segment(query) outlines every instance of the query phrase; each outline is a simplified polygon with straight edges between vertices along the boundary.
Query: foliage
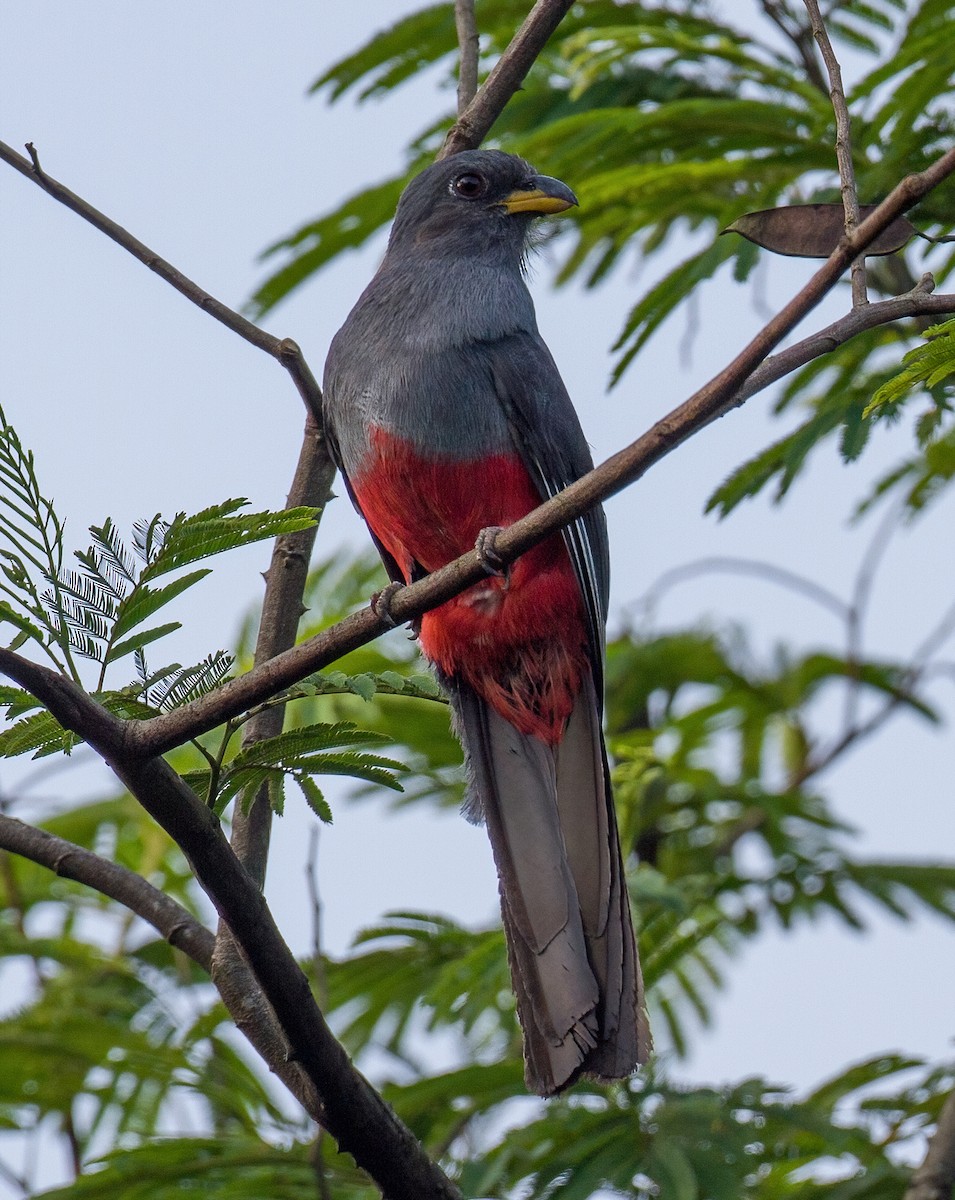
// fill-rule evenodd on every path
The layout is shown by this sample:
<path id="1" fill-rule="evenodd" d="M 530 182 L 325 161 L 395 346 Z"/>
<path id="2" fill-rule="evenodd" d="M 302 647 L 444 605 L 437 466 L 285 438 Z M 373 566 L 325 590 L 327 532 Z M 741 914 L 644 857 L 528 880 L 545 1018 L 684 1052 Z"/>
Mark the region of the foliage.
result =
<path id="1" fill-rule="evenodd" d="M 363 933 L 343 959 L 324 959 L 316 980 L 333 1026 L 359 1064 L 383 1085 L 386 1098 L 471 1195 L 589 1197 L 602 1188 L 633 1196 L 789 1197 L 900 1197 L 907 1175 L 899 1163 L 936 1116 L 953 1069 L 890 1055 L 855 1064 L 801 1098 L 764 1079 L 744 1079 L 717 1089 L 674 1083 L 664 1057 L 634 1082 L 609 1089 L 581 1085 L 547 1106 L 524 1097 L 516 1019 L 500 928 L 467 929 L 439 914 L 394 913 Z M 955 921 L 955 863 L 863 859 L 852 852 L 853 835 L 813 786 L 815 710 L 831 690 L 863 688 L 879 703 L 904 705 L 925 721 L 935 717 L 896 663 L 861 663 L 853 673 L 836 653 L 780 651 L 771 664 L 756 664 L 737 634 L 700 631 L 645 637 L 629 630 L 612 641 L 608 655 L 608 699 L 622 837 L 641 857 L 630 881 L 658 1046 L 681 1055 L 710 1018 L 713 999 L 741 947 L 773 925 L 787 930 L 827 913 L 858 930 L 876 905 L 903 921 L 924 910 Z M 188 1186 L 222 1197 L 268 1194 L 313 1196 L 318 1168 L 333 1194 L 363 1200 L 371 1194 L 351 1165 L 281 1108 L 233 1048 L 213 992 L 195 967 L 112 904 L 65 880 L 56 885 L 52 925 L 46 873 L 26 860 L 9 859 L 0 877 L 8 923 L 0 927 L 0 975 L 27 955 L 41 965 L 27 1002 L 0 1022 L 6 1072 L 0 1098 L 0 1123 L 8 1129 L 70 1128 L 85 1167 L 76 1183 L 50 1196 L 165 1195 Z M 363 726 L 394 728 L 397 703 L 433 717 L 443 730 L 433 743 L 406 720 L 412 744 L 397 753 L 424 768 L 424 783 L 411 779 L 411 792 L 445 805 L 458 797 L 456 780 L 442 772 L 453 753 L 445 704 L 434 702 L 410 644 L 393 638 L 350 655 L 338 680 L 309 680 L 292 706 L 297 722 L 283 737 L 289 764 L 315 728 L 338 729 L 344 712 L 363 712 Z M 142 871 L 196 913 L 203 910 L 182 855 L 128 797 L 119 795 L 49 817 L 44 827 L 85 847 L 111 846 L 114 859 Z M 370 559 L 338 556 L 314 571 L 309 594 L 314 625 L 319 628 L 359 604 L 374 576 Z M 451 1050 L 453 1065 L 436 1072 L 425 1046 L 436 1036 Z M 186 1095 L 199 1114 L 187 1127 L 168 1123 Z M 99 914 L 92 937 L 76 919 L 85 909 Z"/>
<path id="2" fill-rule="evenodd" d="M 111 520 L 91 529 L 93 546 L 76 554 L 81 571 L 64 568 L 64 526 L 40 490 L 33 459 L 0 409 L 0 528 L 14 549 L 0 552 L 6 596 L 0 616 L 18 629 L 11 648 L 33 644 L 79 683 L 74 655 L 101 663 L 95 697 L 109 711 L 125 717 L 146 717 L 187 704 L 225 681 L 234 658 L 220 649 L 192 668 L 173 663 L 153 672 L 147 668 L 144 648 L 180 628 L 179 621 L 143 628 L 155 614 L 209 574 L 208 569 L 190 571 L 156 587 L 153 581 L 211 556 L 258 541 L 300 531 L 315 523 L 315 509 L 293 509 L 278 513 L 238 513 L 246 501 L 231 499 L 192 516 L 180 513 L 169 523 L 158 516 L 135 525 L 132 549 L 124 544 Z M 382 674 L 332 672 L 328 677 L 314 676 L 211 734 L 212 749 L 197 741 L 205 765 L 184 771 L 183 777 L 217 813 L 239 795 L 248 802 L 264 787 L 274 810 L 282 812 L 286 779 L 294 780 L 309 807 L 325 822 L 332 816 L 315 775 L 348 775 L 401 791 L 395 774 L 404 765 L 361 748 L 384 741 L 383 735 L 345 721 L 315 723 L 236 749 L 235 736 L 255 712 L 300 698 L 345 691 L 369 699 L 377 692 L 435 699 L 436 689 L 428 680 L 407 680 L 387 670 Z M 79 740 L 23 689 L 1 686 L 0 702 L 13 722 L 0 733 L 0 756 L 69 754 Z M 139 680 L 119 690 L 102 689 L 108 666 L 132 654 Z"/>
<path id="3" fill-rule="evenodd" d="M 186 672 L 177 664 L 151 674 L 147 671 L 144 648 L 182 627 L 178 621 L 142 628 L 154 615 L 209 574 L 208 568 L 191 571 L 157 587 L 153 581 L 223 552 L 307 528 L 315 522 L 317 510 L 301 509 L 275 513 L 238 513 L 248 502 L 234 498 L 190 516 L 180 513 L 169 523 L 157 515 L 134 525 L 132 548 L 125 544 L 109 517 L 101 526 L 91 526 L 92 545 L 85 551 L 75 551 L 79 572 L 64 566 L 64 526 L 41 491 L 33 459 L 0 408 L 0 531 L 8 548 L 0 549 L 0 589 L 7 599 L 0 601 L 0 623 L 9 623 L 18 631 L 10 647 L 16 649 L 29 643 L 41 648 L 58 669 L 66 671 L 79 683 L 76 655 L 102 664 L 96 688 L 102 690 L 108 666 L 132 654 L 141 685 L 131 693 L 160 708 L 185 703 L 221 681 L 232 662 L 222 651 Z"/>
<path id="4" fill-rule="evenodd" d="M 640 351 L 710 281 L 730 270 L 737 283 L 748 280 L 762 252 L 741 238 L 717 236 L 749 210 L 838 199 L 834 121 L 825 81 L 800 6 L 758 4 L 701 6 L 689 0 L 623 8 L 612 0 L 586 0 L 574 7 L 493 129 L 494 142 L 571 181 L 581 202 L 552 235 L 559 283 L 577 279 L 590 288 L 633 260 L 661 266 L 640 272 L 647 282 L 616 336 L 612 381 L 619 381 Z M 848 95 L 859 198 L 877 202 L 904 176 L 922 168 L 949 145 L 955 121 L 948 82 L 955 67 L 952 0 L 877 0 L 873 3 L 832 6 L 827 19 L 837 52 L 851 52 L 854 78 Z M 871 332 L 806 367 L 790 380 L 776 411 L 807 409 L 810 417 L 741 469 L 717 491 L 710 503 L 724 513 L 775 481 L 777 499 L 786 493 L 820 443 L 837 434 L 844 459 L 859 458 L 875 425 L 898 415 L 902 403 L 871 405 L 873 394 L 895 374 L 900 351 L 917 331 L 913 325 Z M 429 162 L 454 117 L 450 112 L 408 143 L 406 171 L 363 192 L 267 249 L 266 258 L 282 263 L 252 298 L 252 310 L 261 315 L 336 256 L 368 239 L 389 220 L 404 182 Z M 422 71 L 441 63 L 448 86 L 453 82 L 457 46 L 452 3 L 428 6 L 376 34 L 354 53 L 328 67 L 312 86 L 332 103 L 351 95 L 360 103 L 378 102 Z M 915 421 L 921 452 L 932 446 L 928 483 L 914 493 L 919 504 L 949 479 L 948 384 L 913 378 L 909 399 L 929 394 L 933 412 Z M 891 295 L 911 287 L 926 268 L 945 281 L 955 261 L 952 251 L 922 243 L 887 264 L 869 265 L 872 286 Z M 525 13 L 520 0 L 479 0 L 482 72 L 489 70 Z M 931 194 L 912 214 L 915 225 L 929 235 L 950 233 L 954 194 L 951 180 Z M 918 476 L 919 467 L 907 462 L 885 477 L 882 492 Z"/>

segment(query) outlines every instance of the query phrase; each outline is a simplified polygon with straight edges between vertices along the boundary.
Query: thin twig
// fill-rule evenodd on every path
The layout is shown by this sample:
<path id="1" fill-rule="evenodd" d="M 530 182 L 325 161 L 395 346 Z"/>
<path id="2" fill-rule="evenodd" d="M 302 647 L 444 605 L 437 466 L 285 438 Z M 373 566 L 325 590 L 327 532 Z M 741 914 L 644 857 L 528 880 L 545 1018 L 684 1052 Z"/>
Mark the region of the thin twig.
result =
<path id="1" fill-rule="evenodd" d="M 324 1010 L 327 1004 L 328 996 L 327 980 L 322 951 L 322 909 L 318 878 L 319 827 L 313 824 L 309 831 L 309 847 L 305 870 L 306 886 L 311 908 L 312 938 L 312 967 L 319 1005 Z"/>
<path id="2" fill-rule="evenodd" d="M 455 153 L 479 146 L 508 102 L 518 89 L 549 39 L 573 4 L 575 0 L 538 0 L 483 84 L 449 132 L 438 158 L 443 158 Z"/>
<path id="3" fill-rule="evenodd" d="M 879 524 L 863 556 L 854 584 L 852 601 L 849 607 L 846 634 L 846 661 L 855 671 L 854 677 L 848 681 L 845 711 L 843 723 L 847 730 L 856 724 L 861 699 L 862 683 L 859 673 L 864 651 L 864 641 L 863 630 L 876 575 L 899 523 L 900 505 L 895 503 L 885 515 Z"/>
<path id="4" fill-rule="evenodd" d="M 474 0 L 455 0 L 455 19 L 459 50 L 459 67 L 457 97 L 457 110 L 459 116 L 463 114 L 476 95 L 478 83 L 479 39 L 474 10 Z"/>
<path id="5" fill-rule="evenodd" d="M 835 116 L 836 136 L 835 148 L 845 215 L 845 232 L 850 235 L 859 223 L 859 201 L 852 156 L 851 127 L 839 63 L 834 51 L 819 8 L 818 0 L 804 0 L 812 31 L 825 65 L 829 81 L 829 94 Z M 852 305 L 859 306 L 867 304 L 865 258 L 863 254 L 851 265 Z"/>
<path id="6" fill-rule="evenodd" d="M 17 1188 L 25 1196 L 33 1190 L 30 1185 L 26 1175 L 22 1176 L 18 1175 L 4 1162 L 0 1161 L 0 1179 L 4 1180 L 12 1186 Z"/>
<path id="7" fill-rule="evenodd" d="M 955 632 L 955 602 L 946 611 L 935 627 L 919 645 L 912 656 L 909 664 L 890 699 L 868 719 L 845 728 L 842 734 L 827 748 L 808 760 L 792 781 L 792 787 L 798 787 L 807 779 L 826 769 L 851 746 L 877 732 L 902 705 L 913 701 L 915 688 L 931 669 L 933 656 Z"/>
<path id="8" fill-rule="evenodd" d="M 782 351 L 765 359 L 738 391 L 737 398 L 740 403 L 811 361 L 831 352 L 860 333 L 879 326 L 910 318 L 927 319 L 955 312 L 955 294 L 932 294 L 935 279 L 926 273 L 913 290 L 902 295 L 853 309 L 837 321 Z"/>
<path id="9" fill-rule="evenodd" d="M 826 82 L 816 56 L 810 28 L 799 23 L 791 13 L 777 0 L 761 0 L 761 7 L 766 15 L 793 45 L 799 55 L 808 78 L 812 85 L 822 92 L 826 91 Z"/>
<path id="10" fill-rule="evenodd" d="M 727 556 L 711 556 L 675 567 L 663 573 L 645 593 L 640 603 L 642 608 L 651 611 L 665 593 L 674 587 L 705 574 L 718 573 L 741 575 L 761 579 L 799 594 L 827 609 L 843 622 L 848 618 L 848 607 L 837 595 L 810 579 L 781 567 L 756 560 Z"/>

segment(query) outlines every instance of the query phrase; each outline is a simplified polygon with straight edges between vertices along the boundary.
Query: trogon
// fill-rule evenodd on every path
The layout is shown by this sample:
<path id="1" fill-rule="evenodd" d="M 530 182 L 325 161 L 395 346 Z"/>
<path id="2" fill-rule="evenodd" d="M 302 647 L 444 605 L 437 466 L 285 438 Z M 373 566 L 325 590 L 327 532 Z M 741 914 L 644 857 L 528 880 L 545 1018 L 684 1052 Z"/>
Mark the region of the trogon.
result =
<path id="1" fill-rule="evenodd" d="M 524 273 L 533 219 L 576 204 L 571 189 L 512 155 L 492 150 L 460 152 L 427 168 L 402 193 L 382 264 L 331 344 L 324 377 L 324 418 L 333 454 L 393 581 L 408 584 L 479 545 L 489 577 L 422 617 L 419 642 L 450 699 L 468 770 L 467 816 L 486 823 L 496 861 L 511 973 L 523 1033 L 526 1083 L 542 1096 L 557 1093 L 583 1073 L 601 1079 L 622 1078 L 647 1059 L 650 1043 L 602 730 L 603 659 L 609 571 L 606 523 L 599 507 L 526 553 L 506 570 L 494 570 L 493 535 L 593 468 L 591 456 L 566 389 L 538 328 Z"/>

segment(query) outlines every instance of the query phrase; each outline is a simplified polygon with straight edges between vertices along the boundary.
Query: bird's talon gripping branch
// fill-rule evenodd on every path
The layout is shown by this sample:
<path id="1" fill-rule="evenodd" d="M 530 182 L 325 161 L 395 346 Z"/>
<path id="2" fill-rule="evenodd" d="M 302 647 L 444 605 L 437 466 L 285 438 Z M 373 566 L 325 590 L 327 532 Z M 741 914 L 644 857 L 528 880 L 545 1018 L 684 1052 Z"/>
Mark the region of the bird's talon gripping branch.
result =
<path id="1" fill-rule="evenodd" d="M 502 559 L 495 548 L 498 535 L 502 532 L 502 528 L 498 526 L 489 526 L 482 529 L 479 533 L 475 543 L 475 549 L 481 564 L 488 575 L 503 577 L 506 587 L 509 582 L 510 567 Z"/>
<path id="2" fill-rule="evenodd" d="M 405 585 L 399 582 L 392 582 L 379 592 L 375 593 L 371 598 L 370 605 L 375 615 L 390 628 L 396 628 L 399 623 L 391 612 L 391 605 L 395 596 L 404 589 Z"/>

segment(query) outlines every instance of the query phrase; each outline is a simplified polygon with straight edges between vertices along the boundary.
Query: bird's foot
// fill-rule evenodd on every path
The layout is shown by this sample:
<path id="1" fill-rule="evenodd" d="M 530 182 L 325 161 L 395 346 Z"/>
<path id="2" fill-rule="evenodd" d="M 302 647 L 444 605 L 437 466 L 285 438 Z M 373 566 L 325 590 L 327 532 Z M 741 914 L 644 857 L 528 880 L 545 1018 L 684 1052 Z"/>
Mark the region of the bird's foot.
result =
<path id="1" fill-rule="evenodd" d="M 508 586 L 510 579 L 510 565 L 504 562 L 496 549 L 497 536 L 503 531 L 501 527 L 489 526 L 480 531 L 476 540 L 475 548 L 479 561 L 488 575 L 503 577 L 505 590 Z"/>
<path id="2" fill-rule="evenodd" d="M 388 628 L 396 628 L 399 623 L 391 612 L 391 605 L 396 595 L 405 588 L 405 584 L 398 582 L 392 582 L 383 589 L 372 596 L 370 602 L 370 606 L 377 617 L 385 623 Z"/>

